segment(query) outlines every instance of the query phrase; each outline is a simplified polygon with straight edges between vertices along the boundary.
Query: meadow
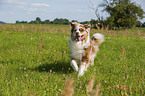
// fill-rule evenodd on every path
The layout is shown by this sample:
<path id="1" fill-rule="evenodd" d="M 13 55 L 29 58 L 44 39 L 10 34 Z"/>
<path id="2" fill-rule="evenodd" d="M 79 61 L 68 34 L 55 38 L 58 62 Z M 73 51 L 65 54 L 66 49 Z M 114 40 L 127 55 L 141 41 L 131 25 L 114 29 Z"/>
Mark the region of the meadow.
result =
<path id="1" fill-rule="evenodd" d="M 91 29 L 91 37 L 95 32 L 104 34 L 105 38 L 105 42 L 103 42 L 99 48 L 100 49 L 95 60 L 94 66 L 90 66 L 83 76 L 78 78 L 77 76 L 77 72 L 74 72 L 70 65 L 70 51 L 68 43 L 69 38 L 70 34 L 70 25 L 56 25 L 22 24 L 1 24 L 0 27 L 0 96 L 60 96 L 65 95 L 64 91 L 68 91 L 72 92 L 73 96 L 93 96 L 93 92 L 99 95 L 106 96 L 144 96 L 145 94 L 145 39 L 145 28 L 136 28 L 120 30 L 113 30 L 101 29 L 99 30 L 95 29 Z M 70 84 L 65 83 L 68 79 Z M 70 90 L 66 90 L 70 88 Z"/>

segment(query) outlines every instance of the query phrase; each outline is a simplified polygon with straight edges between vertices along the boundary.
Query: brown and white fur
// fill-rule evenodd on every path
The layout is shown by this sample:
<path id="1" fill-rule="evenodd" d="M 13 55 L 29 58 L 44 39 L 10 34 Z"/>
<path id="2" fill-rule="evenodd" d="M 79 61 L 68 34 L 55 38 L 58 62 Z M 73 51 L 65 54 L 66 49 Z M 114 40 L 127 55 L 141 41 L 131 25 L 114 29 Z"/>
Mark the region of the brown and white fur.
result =
<path id="1" fill-rule="evenodd" d="M 87 69 L 90 65 L 94 65 L 94 58 L 95 58 L 97 53 L 99 50 L 99 46 L 104 40 L 104 36 L 102 34 L 98 33 L 94 34 L 91 40 L 90 37 L 90 25 L 86 24 L 80 24 L 76 22 L 71 22 L 71 34 L 69 42 L 70 47 L 70 51 L 71 63 L 70 63 L 73 69 L 78 72 L 78 76 L 82 76 Z M 78 66 L 79 64 L 79 68 Z"/>

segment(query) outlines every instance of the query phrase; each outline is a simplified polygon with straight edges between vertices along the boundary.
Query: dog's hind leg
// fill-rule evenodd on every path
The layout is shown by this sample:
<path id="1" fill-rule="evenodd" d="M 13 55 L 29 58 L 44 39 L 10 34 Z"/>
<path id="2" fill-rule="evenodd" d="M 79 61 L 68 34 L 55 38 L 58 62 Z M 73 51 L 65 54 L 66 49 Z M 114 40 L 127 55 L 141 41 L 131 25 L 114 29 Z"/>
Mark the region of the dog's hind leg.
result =
<path id="1" fill-rule="evenodd" d="M 73 58 L 70 64 L 74 70 L 75 71 L 79 72 L 78 71 L 78 67 L 77 63 Z"/>

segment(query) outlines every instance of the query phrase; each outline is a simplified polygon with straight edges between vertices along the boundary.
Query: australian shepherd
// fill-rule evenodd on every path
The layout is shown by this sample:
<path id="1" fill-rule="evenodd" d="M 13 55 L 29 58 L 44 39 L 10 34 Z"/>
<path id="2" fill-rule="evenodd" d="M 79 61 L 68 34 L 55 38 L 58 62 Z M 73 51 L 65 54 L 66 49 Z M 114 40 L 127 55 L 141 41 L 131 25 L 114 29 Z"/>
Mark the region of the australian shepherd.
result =
<path id="1" fill-rule="evenodd" d="M 82 76 L 87 69 L 90 65 L 94 65 L 94 58 L 95 58 L 97 53 L 99 50 L 99 46 L 104 40 L 104 36 L 102 34 L 98 33 L 94 34 L 92 37 L 92 39 L 90 39 L 90 28 L 91 26 L 87 24 L 80 24 L 76 22 L 71 22 L 71 35 L 69 40 L 70 52 L 71 62 L 70 64 L 74 70 L 78 72 L 78 76 Z"/>

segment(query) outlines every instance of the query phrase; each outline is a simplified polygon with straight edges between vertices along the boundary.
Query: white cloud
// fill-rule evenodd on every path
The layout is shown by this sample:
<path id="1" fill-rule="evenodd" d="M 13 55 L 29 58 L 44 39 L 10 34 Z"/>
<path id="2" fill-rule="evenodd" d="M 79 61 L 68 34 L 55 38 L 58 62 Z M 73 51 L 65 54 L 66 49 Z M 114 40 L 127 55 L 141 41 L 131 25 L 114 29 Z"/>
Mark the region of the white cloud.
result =
<path id="1" fill-rule="evenodd" d="M 25 10 L 27 14 L 33 14 L 37 11 L 39 10 L 36 8 L 24 8 L 24 10 Z"/>
<path id="2" fill-rule="evenodd" d="M 6 1 L 9 3 L 10 3 L 14 2 L 11 0 Z"/>
<path id="3" fill-rule="evenodd" d="M 49 4 L 39 3 L 33 3 L 30 5 L 35 6 L 47 7 L 51 7 L 50 6 Z"/>
<path id="4" fill-rule="evenodd" d="M 26 5 L 28 3 L 22 2 L 17 3 L 21 5 Z"/>
<path id="5" fill-rule="evenodd" d="M 10 3 L 16 3 L 20 1 L 18 0 L 5 0 L 5 2 Z"/>
<path id="6" fill-rule="evenodd" d="M 26 5 L 28 3 L 24 2 L 17 0 L 5 0 L 6 3 L 13 4 Z"/>

